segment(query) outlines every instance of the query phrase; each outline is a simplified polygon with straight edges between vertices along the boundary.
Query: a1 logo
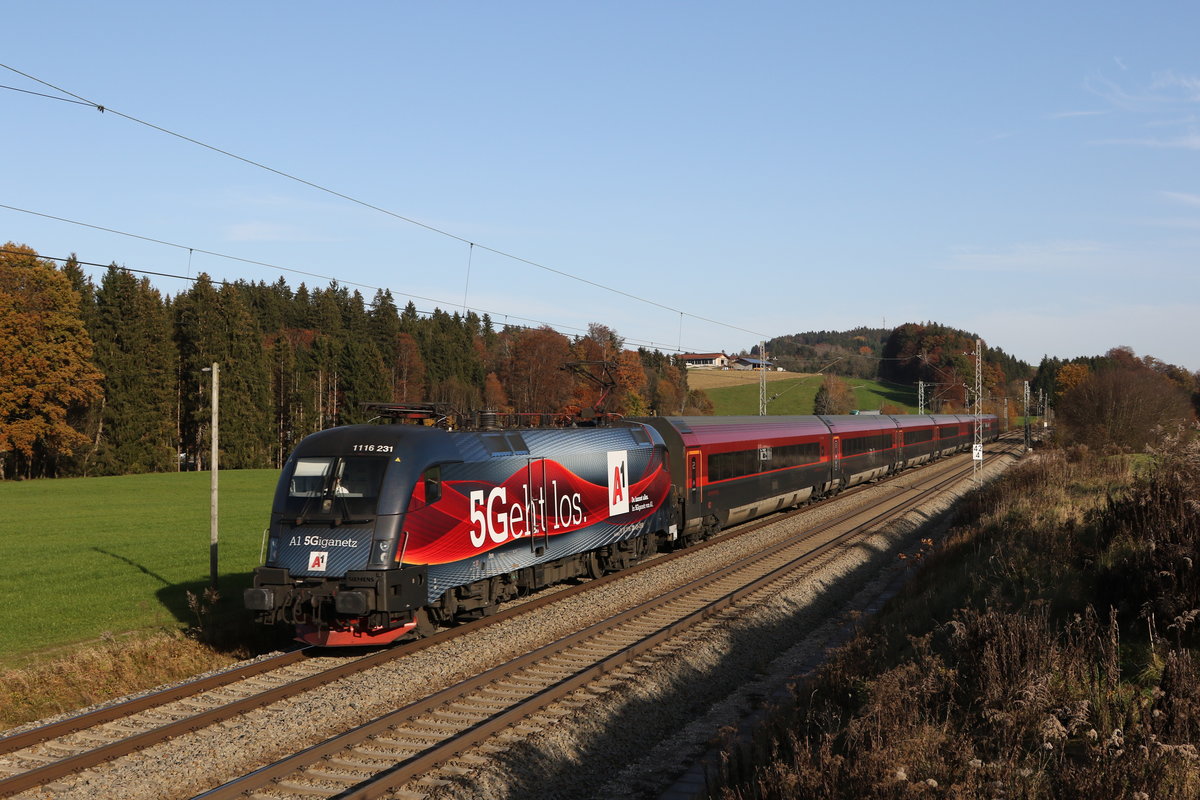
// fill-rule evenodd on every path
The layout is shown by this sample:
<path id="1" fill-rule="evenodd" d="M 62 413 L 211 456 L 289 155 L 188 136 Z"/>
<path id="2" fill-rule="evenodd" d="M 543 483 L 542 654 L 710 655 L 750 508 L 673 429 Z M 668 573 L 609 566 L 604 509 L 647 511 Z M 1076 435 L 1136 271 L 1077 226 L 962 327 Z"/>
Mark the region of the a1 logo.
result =
<path id="1" fill-rule="evenodd" d="M 609 516 L 613 517 L 628 513 L 630 501 L 629 493 L 628 459 L 628 451 L 609 451 L 607 455 L 608 481 Z"/>
<path id="2" fill-rule="evenodd" d="M 323 572 L 327 570 L 328 552 L 322 552 L 312 551 L 309 556 L 308 571 Z"/>

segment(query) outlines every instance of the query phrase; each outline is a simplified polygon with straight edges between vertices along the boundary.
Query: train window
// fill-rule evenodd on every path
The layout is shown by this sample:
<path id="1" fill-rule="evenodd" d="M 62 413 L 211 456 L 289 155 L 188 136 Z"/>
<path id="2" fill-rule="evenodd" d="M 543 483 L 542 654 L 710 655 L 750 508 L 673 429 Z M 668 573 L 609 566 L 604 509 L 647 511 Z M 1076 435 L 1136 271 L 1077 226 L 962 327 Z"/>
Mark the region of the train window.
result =
<path id="1" fill-rule="evenodd" d="M 355 519 L 374 513 L 390 458 L 377 456 L 350 456 L 352 457 L 299 458 L 288 465 L 286 477 L 288 492 L 281 510 L 285 515 L 305 520 L 330 518 Z"/>
<path id="2" fill-rule="evenodd" d="M 789 445 L 774 448 L 774 457 L 773 464 L 775 468 L 799 466 L 819 462 L 821 455 L 820 442 L 808 442 L 799 444 Z"/>
<path id="3" fill-rule="evenodd" d="M 939 426 L 939 438 L 942 439 L 953 438 L 959 435 L 959 429 L 957 425 Z"/>
<path id="4" fill-rule="evenodd" d="M 378 495 L 379 489 L 388 460 L 376 457 L 352 457 L 339 460 L 335 480 L 335 495 L 340 496 L 358 498 L 373 498 Z"/>
<path id="5" fill-rule="evenodd" d="M 481 437 L 482 443 L 491 455 L 510 455 L 529 452 L 528 447 L 520 433 L 514 432 L 484 434 Z"/>
<path id="6" fill-rule="evenodd" d="M 930 441 L 933 439 L 933 429 L 924 429 L 922 430 L 909 430 L 904 432 L 904 444 L 907 445 Z"/>
<path id="7" fill-rule="evenodd" d="M 293 497 L 317 497 L 322 494 L 334 460 L 329 458 L 323 459 L 302 458 L 297 460 L 289 485 L 289 494 Z"/>
<path id="8" fill-rule="evenodd" d="M 387 459 L 375 457 L 352 457 L 348 458 L 298 458 L 288 482 L 290 498 L 311 498 L 329 496 L 344 498 L 373 498 L 378 496 L 383 475 L 388 463 Z"/>
<path id="9" fill-rule="evenodd" d="M 485 447 L 492 455 L 505 454 L 509 454 L 511 451 L 508 444 L 505 440 L 503 434 L 484 434 L 481 438 L 482 442 Z"/>
<path id="10" fill-rule="evenodd" d="M 736 451 L 711 455 L 708 460 L 709 480 L 716 481 L 743 477 L 763 472 L 819 462 L 821 455 L 821 446 L 818 441 L 798 444 L 779 446 L 765 446 L 751 450 Z"/>
<path id="11" fill-rule="evenodd" d="M 858 455 L 890 449 L 893 445 L 891 434 L 846 438 L 842 443 L 842 456 L 848 456 Z"/>

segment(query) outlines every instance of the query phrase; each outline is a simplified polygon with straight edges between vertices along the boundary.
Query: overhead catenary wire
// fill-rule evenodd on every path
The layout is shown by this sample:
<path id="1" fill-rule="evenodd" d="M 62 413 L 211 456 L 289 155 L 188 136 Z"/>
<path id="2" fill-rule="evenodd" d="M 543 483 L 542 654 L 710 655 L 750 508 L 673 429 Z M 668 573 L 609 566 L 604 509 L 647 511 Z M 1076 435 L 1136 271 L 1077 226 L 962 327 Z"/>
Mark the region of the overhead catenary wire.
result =
<path id="1" fill-rule="evenodd" d="M 751 334 L 761 339 L 766 338 L 766 334 L 675 308 L 641 296 L 567 272 L 515 254 L 472 241 L 462 236 L 390 210 L 254 160 L 215 146 L 103 105 L 1 62 L 0 67 L 66 95 L 67 98 L 58 98 L 48 95 L 41 96 L 92 107 L 101 112 L 111 114 L 295 182 L 426 230 L 481 249 L 498 256 L 598 288 L 621 296 L 665 310 L 679 313 L 699 321 Z"/>
<path id="2" fill-rule="evenodd" d="M 34 211 L 17 206 L 0 203 L 0 208 L 54 220 L 96 230 L 101 230 L 108 233 L 154 243 L 160 245 L 187 250 L 187 276 L 145 271 L 150 275 L 161 277 L 179 278 L 183 281 L 195 281 L 192 277 L 192 253 L 198 253 L 216 258 L 221 258 L 257 266 L 262 266 L 272 270 L 278 270 L 308 277 L 316 278 L 351 287 L 376 291 L 389 290 L 391 294 L 431 303 L 436 307 L 452 308 L 455 304 L 431 297 L 411 293 L 388 287 L 378 287 L 372 284 L 349 281 L 320 273 L 302 270 L 258 260 L 243 258 L 238 255 L 231 255 L 197 247 L 192 247 L 178 243 L 132 233 L 126 230 L 119 230 L 115 228 L 109 228 L 80 221 L 52 215 L 38 211 Z M 574 325 L 568 325 L 560 323 L 550 323 L 546 321 L 507 312 L 492 311 L 486 308 L 464 308 L 464 315 L 468 310 L 481 314 L 486 314 L 496 317 L 503 314 L 505 319 L 520 319 L 536 325 L 545 326 L 560 332 L 567 331 L 577 331 L 585 334 L 588 330 Z M 651 339 L 642 339 L 626 337 L 624 341 L 652 348 L 664 350 L 671 350 L 671 345 L 660 342 L 655 342 Z M 50 260 L 65 260 L 47 257 Z M 421 312 L 429 315 L 434 312 Z M 524 324 L 517 327 L 529 327 Z"/>
<path id="3" fill-rule="evenodd" d="M 500 312 L 491 312 L 480 309 L 470 309 L 474 312 L 481 312 L 493 319 L 501 315 L 505 318 L 502 328 L 513 327 L 531 331 L 537 328 L 548 328 L 566 336 L 565 331 L 571 331 L 586 335 L 588 331 L 584 328 L 546 321 Z M 113 263 L 106 264 L 82 260 L 76 257 L 56 257 L 36 253 L 35 258 L 62 263 L 72 262 L 78 265 L 101 269 L 113 268 L 134 274 L 182 280 L 195 283 L 201 278 L 138 268 L 133 268 Z M 417 309 L 417 313 L 426 317 L 432 316 L 444 303 L 434 299 L 398 292 L 393 292 L 402 296 L 433 303 L 434 310 Z M 626 343 L 662 350 L 670 350 L 669 346 L 658 342 L 627 337 L 622 337 Z M 335 284 L 343 284 L 382 291 L 386 288 L 353 283 L 310 273 L 302 273 L 329 280 Z M 232 287 L 239 283 L 209 277 L 210 284 Z M 0 254 L 30 256 L 27 252 L 0 247 Z M 202 250 L 195 251 L 224 258 L 228 256 Z M 533 324 L 528 325 L 510 322 L 511 319 Z M 272 267 L 288 272 L 288 267 Z M 182 246 L 163 243 L 177 247 Z"/>

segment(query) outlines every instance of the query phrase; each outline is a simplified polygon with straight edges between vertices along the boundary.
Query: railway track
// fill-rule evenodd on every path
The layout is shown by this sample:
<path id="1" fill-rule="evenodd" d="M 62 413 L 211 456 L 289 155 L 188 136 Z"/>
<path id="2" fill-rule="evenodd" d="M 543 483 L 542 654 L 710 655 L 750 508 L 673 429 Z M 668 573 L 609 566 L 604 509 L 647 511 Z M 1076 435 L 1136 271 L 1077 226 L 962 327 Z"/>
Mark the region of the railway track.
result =
<path id="1" fill-rule="evenodd" d="M 614 680 L 628 680 L 652 666 L 660 649 L 687 647 L 686 636 L 742 602 L 751 600 L 802 569 L 810 570 L 842 548 L 854 546 L 859 539 L 972 474 L 970 465 L 920 487 L 908 487 L 881 508 L 850 512 L 619 614 L 275 763 L 199 796 L 205 800 L 227 800 L 244 796 L 265 797 L 325 797 L 364 800 L 396 791 L 441 769 L 445 775 L 430 780 L 439 783 L 483 760 L 470 755 L 471 749 L 490 743 L 491 750 L 504 750 L 506 741 L 555 722 L 587 704 L 588 694 L 606 691 Z"/>
<path id="2" fill-rule="evenodd" d="M 380 779 L 371 776 L 382 771 L 389 786 L 406 782 L 472 747 L 518 719 L 541 713 L 560 714 L 543 710 L 590 681 L 624 668 L 672 636 L 713 616 L 754 590 L 726 569 L 703 590 L 698 585 L 676 591 L 670 600 L 658 601 L 677 610 L 668 612 L 640 606 L 604 623 L 556 643 L 521 660 L 535 665 L 496 688 L 494 672 L 473 689 L 461 685 L 405 708 L 417 728 L 444 729 L 443 742 L 413 750 L 417 743 L 432 744 L 421 734 L 412 741 L 378 733 L 401 722 L 374 722 L 355 730 L 379 749 L 366 762 L 335 754 L 349 745 L 331 742 L 317 747 L 334 759 L 299 778 L 285 777 L 298 768 L 287 759 L 241 780 L 264 780 L 282 789 L 291 779 L 304 796 L 334 786 L 333 794 Z M 659 557 L 622 572 L 532 600 L 475 623 L 440 632 L 436 636 L 356 658 L 314 657 L 311 650 L 296 651 L 0 740 L 0 769 L 10 774 L 0 778 L 0 798 L 71 776 L 95 765 L 298 694 L 522 614 L 681 557 L 787 518 L 778 514 L 696 547 Z M 812 551 L 807 555 L 762 554 L 754 563 L 773 558 L 785 561 L 767 572 L 796 570 L 798 559 L 814 560 L 837 543 L 813 544 L 828 524 L 809 530 L 804 541 L 791 545 Z M 470 690 L 478 693 L 474 712 L 448 704 L 448 698 Z M 249 784 L 236 782 L 205 796 L 220 797 L 244 795 Z M 546 701 L 536 708 L 520 697 L 520 686 L 539 687 L 533 694 Z M 377 788 L 352 788 L 347 797 L 377 796 Z M 450 730 L 447 720 L 464 719 L 472 733 Z M 920 471 L 901 474 L 893 482 L 918 476 Z M 418 721 L 418 705 L 431 723 Z M 765 569 L 744 564 L 737 571 Z M 571 672 L 562 665 L 588 665 Z M 721 597 L 700 602 L 714 591 Z M 481 708 L 490 712 L 477 720 Z M 514 675 L 510 664 L 503 675 Z M 742 588 L 728 588 L 741 581 Z"/>

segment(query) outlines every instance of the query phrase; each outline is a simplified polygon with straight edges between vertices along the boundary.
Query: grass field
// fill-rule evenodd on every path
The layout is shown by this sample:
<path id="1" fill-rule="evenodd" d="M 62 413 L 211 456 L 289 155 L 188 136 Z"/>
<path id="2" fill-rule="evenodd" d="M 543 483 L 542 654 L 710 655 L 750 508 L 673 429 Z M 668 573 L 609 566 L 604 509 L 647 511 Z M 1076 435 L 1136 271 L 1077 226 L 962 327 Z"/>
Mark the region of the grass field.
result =
<path id="1" fill-rule="evenodd" d="M 718 415 L 757 415 L 759 406 L 759 374 L 751 371 L 693 370 L 688 373 L 689 388 L 704 390 L 714 405 L 714 413 Z M 812 414 L 814 399 L 823 379 L 822 375 L 768 372 L 768 412 L 773 415 L 798 414 Z M 874 410 L 887 403 L 901 407 L 908 413 L 915 413 L 917 400 L 915 388 L 900 387 L 871 380 L 843 378 L 853 389 L 860 410 Z"/>
<path id="2" fill-rule="evenodd" d="M 196 615 L 188 606 L 187 591 L 202 593 L 209 583 L 209 519 L 210 473 L 197 472 L 116 477 L 0 482 L 0 559 L 4 572 L 0 601 L 0 665 L 9 666 L 27 662 L 29 657 L 112 634 L 151 629 L 183 629 L 196 624 Z M 225 614 L 240 609 L 242 588 L 250 584 L 252 568 L 258 564 L 278 472 L 274 470 L 223 471 L 220 476 L 219 610 Z"/>

